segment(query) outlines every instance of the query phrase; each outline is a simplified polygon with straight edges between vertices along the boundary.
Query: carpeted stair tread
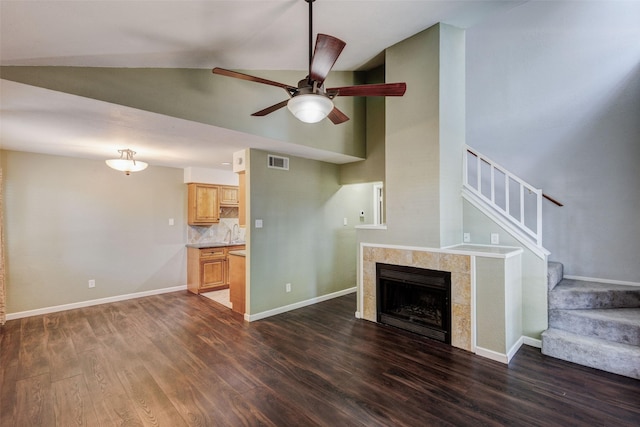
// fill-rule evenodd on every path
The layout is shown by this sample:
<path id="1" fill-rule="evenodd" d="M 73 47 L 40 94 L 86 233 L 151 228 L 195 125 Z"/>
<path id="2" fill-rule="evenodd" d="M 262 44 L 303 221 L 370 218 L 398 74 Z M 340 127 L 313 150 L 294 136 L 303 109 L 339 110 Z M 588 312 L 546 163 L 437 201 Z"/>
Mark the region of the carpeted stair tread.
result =
<path id="1" fill-rule="evenodd" d="M 556 309 L 621 308 L 640 308 L 640 287 L 634 286 L 610 284 L 570 279 L 564 278 L 549 294 L 549 309 Z"/>
<path id="2" fill-rule="evenodd" d="M 542 335 L 542 353 L 546 355 L 582 365 L 633 378 L 640 379 L 640 347 L 626 344 L 611 342 L 595 338 L 583 336 L 550 327 Z"/>
<path id="3" fill-rule="evenodd" d="M 549 261 L 548 264 L 547 277 L 548 287 L 549 291 L 553 289 L 563 278 L 563 264 L 558 262 Z"/>
<path id="4" fill-rule="evenodd" d="M 640 308 L 623 308 L 619 309 L 587 309 L 565 310 L 560 309 L 549 311 L 549 327 L 587 336 L 630 345 L 640 346 Z"/>

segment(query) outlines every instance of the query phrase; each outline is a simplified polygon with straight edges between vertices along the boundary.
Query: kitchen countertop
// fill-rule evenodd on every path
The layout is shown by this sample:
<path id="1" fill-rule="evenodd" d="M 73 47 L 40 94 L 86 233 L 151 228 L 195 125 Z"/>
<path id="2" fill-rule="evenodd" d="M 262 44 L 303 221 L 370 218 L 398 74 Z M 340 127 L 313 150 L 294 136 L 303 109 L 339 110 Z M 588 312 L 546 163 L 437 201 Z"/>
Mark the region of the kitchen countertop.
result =
<path id="1" fill-rule="evenodd" d="M 185 246 L 189 248 L 204 249 L 208 248 L 223 247 L 227 247 L 245 245 L 244 241 L 240 242 L 233 242 L 229 243 L 223 242 L 212 242 L 200 243 L 186 244 Z"/>
<path id="2" fill-rule="evenodd" d="M 229 255 L 233 255 L 237 256 L 246 257 L 246 250 L 235 250 L 227 252 Z"/>

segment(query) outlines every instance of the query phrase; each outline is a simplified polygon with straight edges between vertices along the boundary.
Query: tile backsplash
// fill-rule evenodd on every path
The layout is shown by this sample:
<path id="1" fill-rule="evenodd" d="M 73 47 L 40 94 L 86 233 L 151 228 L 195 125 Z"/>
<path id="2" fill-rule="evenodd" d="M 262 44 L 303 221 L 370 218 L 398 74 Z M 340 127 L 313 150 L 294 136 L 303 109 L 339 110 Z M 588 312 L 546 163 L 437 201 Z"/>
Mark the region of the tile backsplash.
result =
<path id="1" fill-rule="evenodd" d="M 221 218 L 219 223 L 209 226 L 196 226 L 188 225 L 187 234 L 188 243 L 193 244 L 198 243 L 221 242 L 226 240 L 229 232 L 233 232 L 234 225 L 239 225 L 238 218 Z M 245 240 L 245 228 L 236 227 L 238 235 L 231 237 L 239 240 Z"/>

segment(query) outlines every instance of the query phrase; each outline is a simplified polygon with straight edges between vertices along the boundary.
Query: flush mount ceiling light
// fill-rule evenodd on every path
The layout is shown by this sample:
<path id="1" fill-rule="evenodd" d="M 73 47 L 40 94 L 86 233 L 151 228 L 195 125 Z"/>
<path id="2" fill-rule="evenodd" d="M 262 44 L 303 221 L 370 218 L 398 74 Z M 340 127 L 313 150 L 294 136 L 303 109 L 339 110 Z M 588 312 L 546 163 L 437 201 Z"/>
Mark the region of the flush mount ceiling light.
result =
<path id="1" fill-rule="evenodd" d="M 120 158 L 116 159 L 110 159 L 105 161 L 108 166 L 116 170 L 120 171 L 125 172 L 125 175 L 130 175 L 131 172 L 141 171 L 147 168 L 148 164 L 144 162 L 137 161 L 133 158 L 136 152 L 129 149 L 126 149 L 117 151 L 120 153 Z"/>

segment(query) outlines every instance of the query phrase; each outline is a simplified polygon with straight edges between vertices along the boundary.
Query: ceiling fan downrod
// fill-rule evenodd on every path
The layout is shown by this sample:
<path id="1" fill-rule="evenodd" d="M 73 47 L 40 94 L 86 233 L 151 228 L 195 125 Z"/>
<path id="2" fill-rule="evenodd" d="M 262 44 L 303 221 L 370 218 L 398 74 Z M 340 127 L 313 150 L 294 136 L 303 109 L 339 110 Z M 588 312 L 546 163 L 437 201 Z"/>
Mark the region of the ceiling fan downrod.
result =
<path id="1" fill-rule="evenodd" d="M 315 0 L 304 0 L 309 4 L 308 25 L 308 72 L 309 70 L 308 78 L 309 84 L 312 84 L 311 77 L 311 67 L 313 55 L 313 18 L 312 5 Z"/>

